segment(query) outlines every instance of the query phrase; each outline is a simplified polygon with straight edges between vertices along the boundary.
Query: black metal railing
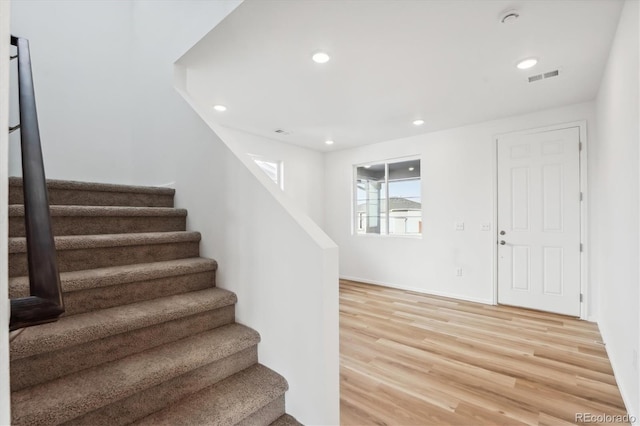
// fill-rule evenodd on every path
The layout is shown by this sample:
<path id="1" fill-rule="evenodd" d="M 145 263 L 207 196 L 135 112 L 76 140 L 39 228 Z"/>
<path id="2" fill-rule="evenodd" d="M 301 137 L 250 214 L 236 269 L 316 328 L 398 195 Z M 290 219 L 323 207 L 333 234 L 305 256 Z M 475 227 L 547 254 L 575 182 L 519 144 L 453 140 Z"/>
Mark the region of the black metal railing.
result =
<path id="1" fill-rule="evenodd" d="M 27 39 L 11 36 L 11 44 L 17 47 L 19 102 L 20 130 L 22 161 L 25 222 L 30 296 L 11 300 L 11 309 L 10 330 L 57 320 L 64 311 L 64 307 L 54 240 L 52 231 L 47 188 L 43 162 L 33 82 L 29 44 Z M 13 126 L 14 131 L 19 127 Z"/>

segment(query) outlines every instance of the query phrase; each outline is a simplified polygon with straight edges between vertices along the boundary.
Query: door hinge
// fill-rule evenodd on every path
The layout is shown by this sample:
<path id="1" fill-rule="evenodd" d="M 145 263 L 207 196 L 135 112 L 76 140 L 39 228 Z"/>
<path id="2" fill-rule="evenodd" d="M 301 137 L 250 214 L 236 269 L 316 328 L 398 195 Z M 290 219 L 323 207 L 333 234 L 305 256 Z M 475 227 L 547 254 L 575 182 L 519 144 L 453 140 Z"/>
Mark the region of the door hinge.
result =
<path id="1" fill-rule="evenodd" d="M 580 252 L 583 252 L 583 243 L 580 243 Z"/>
<path id="2" fill-rule="evenodd" d="M 584 193 L 580 192 L 580 201 L 583 201 L 583 194 Z"/>
<path id="3" fill-rule="evenodd" d="M 584 294 L 580 293 L 580 302 L 583 302 L 583 295 Z"/>
<path id="4" fill-rule="evenodd" d="M 579 142 L 579 151 L 582 151 L 583 147 L 583 143 L 581 142 Z"/>

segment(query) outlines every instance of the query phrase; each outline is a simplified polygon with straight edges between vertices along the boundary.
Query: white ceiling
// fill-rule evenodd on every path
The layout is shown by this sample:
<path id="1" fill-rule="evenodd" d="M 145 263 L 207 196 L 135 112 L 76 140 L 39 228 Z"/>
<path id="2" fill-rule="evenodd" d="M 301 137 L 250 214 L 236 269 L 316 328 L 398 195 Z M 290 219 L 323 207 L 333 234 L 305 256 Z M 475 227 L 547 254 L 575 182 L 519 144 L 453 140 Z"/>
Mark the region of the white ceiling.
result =
<path id="1" fill-rule="evenodd" d="M 188 90 L 204 105 L 224 104 L 229 108 L 225 113 L 215 113 L 220 124 L 317 150 L 342 149 L 595 99 L 622 5 L 618 0 L 539 0 L 517 1 L 486 0 L 246 0 L 179 61 L 188 66 Z M 559 77 L 528 84 L 527 76 L 560 69 Z M 514 24 L 500 24 L 501 12 L 515 8 L 521 16 Z M 524 71 L 514 67 L 518 60 L 532 56 L 540 60 L 534 68 Z M 332 59 L 322 66 L 313 62 L 310 56 L 319 50 L 327 51 Z M 426 120 L 423 126 L 413 126 L 412 121 L 419 118 Z M 291 133 L 283 136 L 273 132 L 280 128 Z M 328 138 L 336 142 L 330 147 L 323 144 Z"/>

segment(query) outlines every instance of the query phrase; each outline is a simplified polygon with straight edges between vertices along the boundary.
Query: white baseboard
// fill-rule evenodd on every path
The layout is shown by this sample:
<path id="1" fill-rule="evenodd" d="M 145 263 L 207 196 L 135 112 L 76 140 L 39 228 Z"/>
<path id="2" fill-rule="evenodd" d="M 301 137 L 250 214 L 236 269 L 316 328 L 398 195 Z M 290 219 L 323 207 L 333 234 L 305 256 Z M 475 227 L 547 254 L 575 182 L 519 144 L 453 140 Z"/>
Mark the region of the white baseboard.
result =
<path id="1" fill-rule="evenodd" d="M 344 276 L 340 276 L 341 279 L 375 285 L 388 287 L 403 290 L 412 291 L 418 293 L 461 300 L 489 305 L 493 305 L 492 299 L 485 299 L 477 298 L 456 294 L 438 291 L 428 290 L 422 288 L 418 288 L 374 280 L 356 277 Z"/>

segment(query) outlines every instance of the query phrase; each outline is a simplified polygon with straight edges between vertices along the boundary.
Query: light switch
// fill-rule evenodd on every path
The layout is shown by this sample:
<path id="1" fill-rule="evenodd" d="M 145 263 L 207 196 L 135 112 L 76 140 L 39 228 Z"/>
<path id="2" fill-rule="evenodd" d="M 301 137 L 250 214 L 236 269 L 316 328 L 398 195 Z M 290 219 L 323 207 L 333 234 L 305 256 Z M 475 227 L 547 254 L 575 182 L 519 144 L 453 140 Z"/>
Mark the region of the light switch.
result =
<path id="1" fill-rule="evenodd" d="M 481 224 L 481 231 L 490 231 L 491 229 L 491 223 L 485 223 Z"/>
<path id="2" fill-rule="evenodd" d="M 455 225 L 455 230 L 458 231 L 463 231 L 464 229 L 464 222 L 456 222 Z"/>

